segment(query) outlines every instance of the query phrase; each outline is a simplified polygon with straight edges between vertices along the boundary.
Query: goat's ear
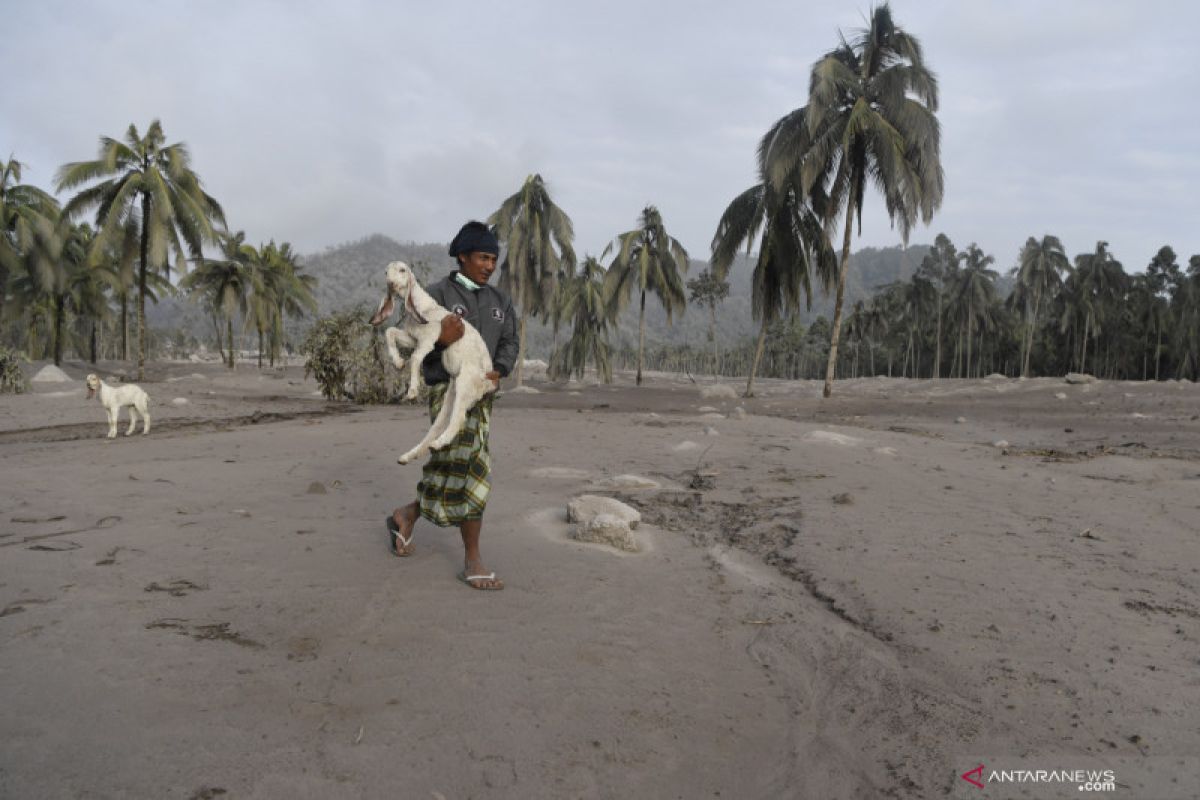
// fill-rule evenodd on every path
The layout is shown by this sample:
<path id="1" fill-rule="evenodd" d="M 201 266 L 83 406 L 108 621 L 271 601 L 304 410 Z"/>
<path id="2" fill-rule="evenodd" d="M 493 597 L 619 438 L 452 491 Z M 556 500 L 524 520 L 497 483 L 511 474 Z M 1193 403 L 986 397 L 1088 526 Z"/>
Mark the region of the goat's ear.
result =
<path id="1" fill-rule="evenodd" d="M 371 326 L 377 326 L 389 318 L 392 314 L 394 310 L 394 301 L 389 287 L 375 314 L 371 317 L 370 322 Z"/>

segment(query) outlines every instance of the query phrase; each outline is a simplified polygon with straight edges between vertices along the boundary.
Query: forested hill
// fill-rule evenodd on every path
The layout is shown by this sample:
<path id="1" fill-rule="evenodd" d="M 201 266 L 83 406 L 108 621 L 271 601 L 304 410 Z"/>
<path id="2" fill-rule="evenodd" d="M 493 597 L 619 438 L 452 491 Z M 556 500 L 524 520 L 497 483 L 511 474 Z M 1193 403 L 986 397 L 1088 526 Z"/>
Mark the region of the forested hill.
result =
<path id="1" fill-rule="evenodd" d="M 319 279 L 317 294 L 321 314 L 363 303 L 374 307 L 383 292 L 383 267 L 392 260 L 404 260 L 435 279 L 453 267 L 445 244 L 402 242 L 377 234 L 358 241 L 335 246 L 300 260 L 304 270 Z M 847 308 L 890 282 L 910 278 L 930 248 L 924 245 L 913 245 L 907 248 L 865 248 L 853 254 L 846 292 Z M 730 271 L 730 295 L 717 310 L 718 329 L 721 340 L 731 342 L 743 336 L 753 335 L 758 330 L 751 317 L 750 293 L 753 263 L 742 256 Z M 657 300 L 647 299 L 647 337 L 651 342 L 701 343 L 705 338 L 709 322 L 707 310 L 692 306 L 669 327 Z M 634 301 L 620 321 L 618 330 L 621 340 L 635 341 L 637 332 L 637 309 Z M 817 293 L 811 311 L 802 315 L 807 322 L 821 314 L 832 316 L 833 299 Z M 531 351 L 537 354 L 549 345 L 551 332 L 530 325 Z M 692 260 L 687 277 L 694 277 L 707 267 L 707 262 Z"/>

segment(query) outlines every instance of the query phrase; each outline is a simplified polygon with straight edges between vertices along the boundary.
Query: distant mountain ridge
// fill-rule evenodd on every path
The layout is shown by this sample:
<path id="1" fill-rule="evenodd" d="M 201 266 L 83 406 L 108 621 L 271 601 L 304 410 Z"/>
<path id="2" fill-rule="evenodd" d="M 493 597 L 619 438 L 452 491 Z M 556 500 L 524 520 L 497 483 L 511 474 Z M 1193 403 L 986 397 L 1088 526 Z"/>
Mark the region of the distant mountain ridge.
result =
<path id="1" fill-rule="evenodd" d="M 430 281 L 450 272 L 454 266 L 445 243 L 401 242 L 380 233 L 330 247 L 318 253 L 300 256 L 301 269 L 317 278 L 316 297 L 320 316 L 359 305 L 375 308 L 383 293 L 383 268 L 393 260 L 405 260 Z M 858 299 L 866 299 L 888 283 L 911 278 L 930 248 L 927 244 L 906 247 L 864 248 L 852 254 L 844 305 L 849 310 Z M 739 255 L 729 272 L 730 295 L 717 309 L 718 339 L 726 345 L 757 334 L 758 326 L 751 318 L 751 289 L 753 256 Z M 704 345 L 710 320 L 707 309 L 691 305 L 668 326 L 665 312 L 654 298 L 647 298 L 647 342 L 651 345 L 662 343 Z M 167 298 L 146 310 L 154 327 L 183 327 L 195 335 L 210 339 L 213 327 L 206 311 L 183 298 Z M 638 312 L 634 301 L 619 320 L 612 343 L 636 344 Z M 548 356 L 552 339 L 552 331 L 535 323 L 528 327 L 530 356 Z M 833 297 L 816 292 L 811 309 L 800 315 L 807 324 L 818 316 L 832 317 Z M 298 342 L 312 319 L 288 321 L 289 340 Z M 685 281 L 708 267 L 708 262 L 692 259 Z"/>

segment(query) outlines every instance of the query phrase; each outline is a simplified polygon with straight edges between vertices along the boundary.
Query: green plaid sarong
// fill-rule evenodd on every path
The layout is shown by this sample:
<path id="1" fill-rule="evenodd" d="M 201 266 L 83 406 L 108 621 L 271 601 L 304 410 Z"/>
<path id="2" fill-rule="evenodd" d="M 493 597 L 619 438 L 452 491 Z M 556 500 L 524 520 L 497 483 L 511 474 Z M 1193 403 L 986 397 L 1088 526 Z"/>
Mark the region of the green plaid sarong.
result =
<path id="1" fill-rule="evenodd" d="M 488 441 L 493 395 L 489 394 L 468 411 L 462 430 L 450 446 L 438 451 L 432 451 L 429 459 L 423 468 L 423 476 L 418 486 L 420 514 L 429 521 L 441 527 L 458 525 L 466 521 L 481 519 L 485 508 L 490 490 L 489 478 L 491 463 Z M 440 411 L 449 385 L 444 383 L 430 386 L 430 420 L 434 420 Z"/>

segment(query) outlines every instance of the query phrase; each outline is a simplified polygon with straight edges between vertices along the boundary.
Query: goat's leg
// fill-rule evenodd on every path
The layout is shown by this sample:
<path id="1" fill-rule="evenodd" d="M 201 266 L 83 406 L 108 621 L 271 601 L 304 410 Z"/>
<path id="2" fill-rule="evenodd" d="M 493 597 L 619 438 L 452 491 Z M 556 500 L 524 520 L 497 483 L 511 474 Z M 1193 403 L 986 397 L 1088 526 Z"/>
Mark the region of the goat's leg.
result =
<path id="1" fill-rule="evenodd" d="M 477 401 L 481 395 L 474 391 L 477 387 L 473 386 L 471 379 L 461 376 L 452 383 L 455 388 L 451 413 L 444 427 L 431 445 L 431 449 L 437 450 L 451 445 L 463 428 L 467 414 Z"/>
<path id="2" fill-rule="evenodd" d="M 143 424 L 142 429 L 142 434 L 144 435 L 148 433 L 150 429 L 150 415 L 148 409 L 148 399 L 144 399 L 140 405 L 139 410 L 142 416 L 142 420 Z"/>
<path id="3" fill-rule="evenodd" d="M 385 339 L 391 361 L 397 369 L 403 369 L 406 361 L 400 353 L 399 348 L 411 349 L 417 346 L 417 342 L 407 331 L 397 327 L 390 327 L 385 332 Z"/>
<path id="4" fill-rule="evenodd" d="M 421 369 L 424 359 L 433 349 L 437 336 L 431 339 L 427 337 L 416 342 L 416 347 L 410 356 L 410 372 L 408 388 L 404 399 L 413 400 L 418 396 L 422 381 Z"/>
<path id="5" fill-rule="evenodd" d="M 105 409 L 109 428 L 108 431 L 107 438 L 112 439 L 116 437 L 117 433 L 117 425 L 118 421 L 117 416 L 117 411 L 118 410 L 106 407 Z"/>
<path id="6" fill-rule="evenodd" d="M 398 458 L 398 463 L 405 464 L 428 453 L 431 443 L 445 427 L 450 414 L 452 403 L 455 382 L 451 381 L 438 414 L 420 443 Z"/>
<path id="7" fill-rule="evenodd" d="M 129 405 L 128 409 L 130 420 L 125 436 L 130 436 L 134 433 L 138 420 L 138 415 L 134 405 Z"/>

